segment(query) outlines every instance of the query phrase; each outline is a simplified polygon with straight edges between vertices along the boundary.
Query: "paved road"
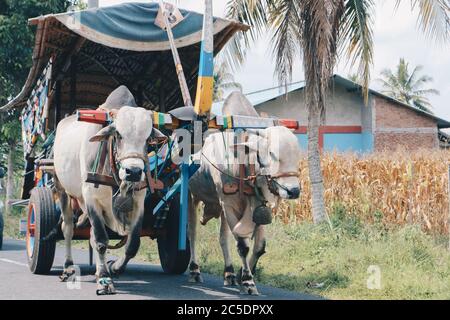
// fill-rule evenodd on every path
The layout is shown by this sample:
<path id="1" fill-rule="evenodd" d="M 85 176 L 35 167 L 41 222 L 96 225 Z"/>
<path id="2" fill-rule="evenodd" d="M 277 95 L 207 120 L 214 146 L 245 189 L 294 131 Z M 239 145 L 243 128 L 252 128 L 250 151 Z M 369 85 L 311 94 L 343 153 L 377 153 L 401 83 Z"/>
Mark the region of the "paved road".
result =
<path id="1" fill-rule="evenodd" d="M 94 272 L 95 268 L 88 265 L 88 251 L 74 249 L 74 260 L 81 266 L 81 289 L 68 289 L 66 284 L 59 281 L 58 276 L 62 271 L 63 257 L 63 247 L 57 247 L 54 265 L 50 275 L 33 275 L 28 269 L 25 252 L 25 242 L 16 240 L 4 240 L 3 249 L 0 253 L 0 299 L 103 299 L 165 299 L 169 300 L 184 299 L 199 299 L 204 300 L 227 299 L 279 299 L 294 300 L 317 299 L 315 297 L 261 285 L 257 286 L 261 295 L 257 297 L 252 296 L 240 295 L 237 288 L 223 287 L 223 281 L 218 277 L 204 274 L 204 283 L 200 285 L 187 283 L 187 275 L 174 276 L 164 274 L 160 266 L 150 264 L 142 262 L 134 262 L 130 263 L 125 273 L 115 280 L 115 285 L 118 295 L 96 297 L 95 292 L 96 288 Z"/>

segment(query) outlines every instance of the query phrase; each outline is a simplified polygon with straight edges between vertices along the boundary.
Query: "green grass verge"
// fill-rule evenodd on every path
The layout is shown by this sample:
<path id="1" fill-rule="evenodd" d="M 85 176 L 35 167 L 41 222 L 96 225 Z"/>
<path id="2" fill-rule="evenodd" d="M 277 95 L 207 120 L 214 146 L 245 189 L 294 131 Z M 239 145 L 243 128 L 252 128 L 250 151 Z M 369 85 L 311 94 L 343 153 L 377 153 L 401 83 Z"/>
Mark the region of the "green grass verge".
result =
<path id="1" fill-rule="evenodd" d="M 318 295 L 333 299 L 450 299 L 450 254 L 446 247 L 448 239 L 438 239 L 424 233 L 417 226 L 387 227 L 379 223 L 365 225 L 357 218 L 344 212 L 341 207 L 336 207 L 331 217 L 333 229 L 327 224 L 317 226 L 310 223 L 297 223 L 283 224 L 279 220 L 266 227 L 266 231 L 268 243 L 266 253 L 260 260 L 256 277 L 257 282 L 281 288 Z M 218 240 L 219 224 L 217 220 L 211 220 L 206 227 L 198 226 L 198 256 L 202 271 L 221 276 L 223 271 L 223 259 Z M 137 259 L 159 264 L 156 242 L 144 237 Z M 367 269 L 371 266 L 377 266 L 381 273 L 381 285 L 379 289 L 370 290 L 366 287 L 370 274 Z M 5 225 L 7 234 L 14 237 L 18 235 L 18 217 L 8 217 Z M 241 265 L 233 242 L 231 247 L 236 270 Z M 75 247 L 87 248 L 88 241 L 76 241 Z M 111 253 L 118 255 L 124 253 L 122 249 Z"/>

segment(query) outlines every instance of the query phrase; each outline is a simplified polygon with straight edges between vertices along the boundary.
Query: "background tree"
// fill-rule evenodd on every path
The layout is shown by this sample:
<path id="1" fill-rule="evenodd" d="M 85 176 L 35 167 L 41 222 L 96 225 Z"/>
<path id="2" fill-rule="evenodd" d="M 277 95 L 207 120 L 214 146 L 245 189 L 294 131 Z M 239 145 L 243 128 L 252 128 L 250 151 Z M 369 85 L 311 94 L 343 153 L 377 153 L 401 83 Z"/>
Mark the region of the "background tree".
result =
<path id="1" fill-rule="evenodd" d="M 1 114 L 0 119 L 1 126 L 0 129 L 0 166 L 6 167 L 7 176 L 6 177 L 6 214 L 9 214 L 10 210 L 10 202 L 14 197 L 15 186 L 14 179 L 14 172 L 17 167 L 19 159 L 21 160 L 21 149 L 18 145 L 21 133 L 20 128 L 19 116 L 17 111 L 10 112 Z"/>
<path id="2" fill-rule="evenodd" d="M 409 63 L 406 62 L 404 58 L 401 58 L 398 65 L 394 71 L 390 69 L 386 69 L 381 72 L 382 78 L 378 80 L 381 81 L 383 85 L 383 93 L 393 98 L 417 108 L 424 111 L 431 113 L 432 106 L 427 97 L 432 94 L 439 95 L 439 91 L 431 88 L 427 89 L 423 87 L 433 81 L 432 77 L 425 75 L 420 75 L 420 73 L 423 69 L 423 66 L 416 66 L 411 73 L 409 67 Z"/>
<path id="3" fill-rule="evenodd" d="M 31 59 L 34 42 L 34 33 L 28 23 L 29 18 L 52 13 L 65 12 L 69 3 L 63 0 L 49 0 L 45 1 L 37 0 L 0 0 L 0 106 L 5 104 L 16 95 L 19 93 L 25 81 L 32 63 Z M 6 187 L 6 211 L 11 210 L 7 202 L 13 198 L 14 192 L 14 173 L 18 168 L 22 169 L 23 164 L 20 146 L 21 128 L 19 120 L 19 112 L 16 110 L 0 113 L 0 164 L 7 168 Z"/>
<path id="4" fill-rule="evenodd" d="M 243 33 L 241 39 L 237 38 L 228 48 L 228 61 L 242 61 L 245 49 L 249 47 L 252 41 L 268 31 L 274 35 L 271 43 L 276 62 L 276 73 L 280 82 L 285 84 L 291 81 L 293 65 L 296 59 L 302 58 L 305 80 L 306 104 L 309 112 L 308 119 L 308 162 L 312 193 L 312 208 L 314 221 L 318 223 L 326 219 L 323 180 L 320 161 L 319 138 L 319 129 L 327 104 L 326 100 L 331 79 L 338 55 L 342 55 L 353 65 L 359 66 L 357 72 L 364 89 L 365 102 L 367 102 L 371 68 L 373 60 L 373 19 L 375 4 L 373 0 L 303 0 L 299 1 L 285 0 L 229 0 L 227 6 L 227 17 L 243 21 L 254 28 L 247 34 Z M 447 41 L 450 33 L 449 5 L 447 0 L 402 0 L 411 2 L 411 8 L 419 13 L 419 25 L 426 35 L 442 40 Z M 396 0 L 397 6 L 402 1 Z"/>
<path id="5" fill-rule="evenodd" d="M 225 62 L 220 64 L 219 63 L 217 68 L 215 65 L 214 76 L 214 83 L 213 100 L 218 101 L 223 100 L 225 91 L 235 89 L 242 91 L 242 85 L 236 82 L 233 75 L 229 70 L 228 66 Z"/>

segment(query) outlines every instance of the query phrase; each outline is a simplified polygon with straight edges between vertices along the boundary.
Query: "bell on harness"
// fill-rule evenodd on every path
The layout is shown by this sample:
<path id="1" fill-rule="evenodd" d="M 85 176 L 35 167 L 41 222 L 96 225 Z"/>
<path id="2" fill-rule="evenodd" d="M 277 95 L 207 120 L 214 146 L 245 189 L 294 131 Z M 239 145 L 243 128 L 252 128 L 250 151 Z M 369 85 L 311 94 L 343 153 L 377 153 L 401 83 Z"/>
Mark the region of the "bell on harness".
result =
<path id="1" fill-rule="evenodd" d="M 264 204 L 255 208 L 254 212 L 253 213 L 253 222 L 258 225 L 267 225 L 272 223 L 272 213 L 271 209 Z"/>

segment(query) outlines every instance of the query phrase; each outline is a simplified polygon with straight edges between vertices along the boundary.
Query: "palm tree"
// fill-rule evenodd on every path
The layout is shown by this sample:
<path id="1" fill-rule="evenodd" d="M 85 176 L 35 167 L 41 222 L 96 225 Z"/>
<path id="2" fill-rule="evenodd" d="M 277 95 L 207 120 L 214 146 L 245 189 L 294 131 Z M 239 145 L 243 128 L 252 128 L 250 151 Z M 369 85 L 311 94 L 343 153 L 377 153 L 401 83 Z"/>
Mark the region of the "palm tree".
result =
<path id="1" fill-rule="evenodd" d="M 223 99 L 224 91 L 230 89 L 237 89 L 242 92 L 242 85 L 236 82 L 232 73 L 228 71 L 228 67 L 226 63 L 222 63 L 217 67 L 215 67 L 214 74 L 214 82 L 213 101 L 219 101 Z"/>
<path id="2" fill-rule="evenodd" d="M 381 74 L 383 78 L 378 80 L 382 82 L 384 89 L 383 93 L 393 98 L 417 108 L 424 111 L 431 113 L 432 106 L 427 97 L 428 95 L 432 94 L 439 95 L 439 91 L 432 89 L 424 89 L 424 85 L 425 85 L 434 80 L 430 77 L 425 75 L 420 76 L 419 74 L 423 67 L 419 66 L 415 67 L 411 74 L 409 69 L 409 65 L 402 57 L 395 71 L 388 69 L 383 70 Z"/>
<path id="3" fill-rule="evenodd" d="M 359 81 L 363 84 L 365 100 L 368 101 L 368 87 L 373 59 L 373 18 L 375 6 L 374 0 L 227 0 L 227 16 L 248 24 L 253 27 L 251 32 L 235 39 L 228 49 L 229 62 L 242 61 L 244 50 L 255 39 L 268 30 L 273 33 L 273 51 L 276 61 L 276 72 L 281 83 L 286 83 L 291 80 L 294 59 L 302 58 L 306 87 L 306 103 L 309 111 L 308 124 L 308 162 L 312 193 L 312 206 L 314 222 L 323 222 L 326 218 L 323 181 L 320 161 L 319 140 L 319 127 L 327 104 L 326 99 L 329 86 L 338 55 L 344 54 L 346 59 L 354 65 L 358 65 Z M 450 24 L 448 0 L 403 0 L 411 2 L 411 9 L 418 9 L 420 27 L 428 36 L 447 41 L 450 31 Z M 397 7 L 402 0 L 396 0 Z"/>

